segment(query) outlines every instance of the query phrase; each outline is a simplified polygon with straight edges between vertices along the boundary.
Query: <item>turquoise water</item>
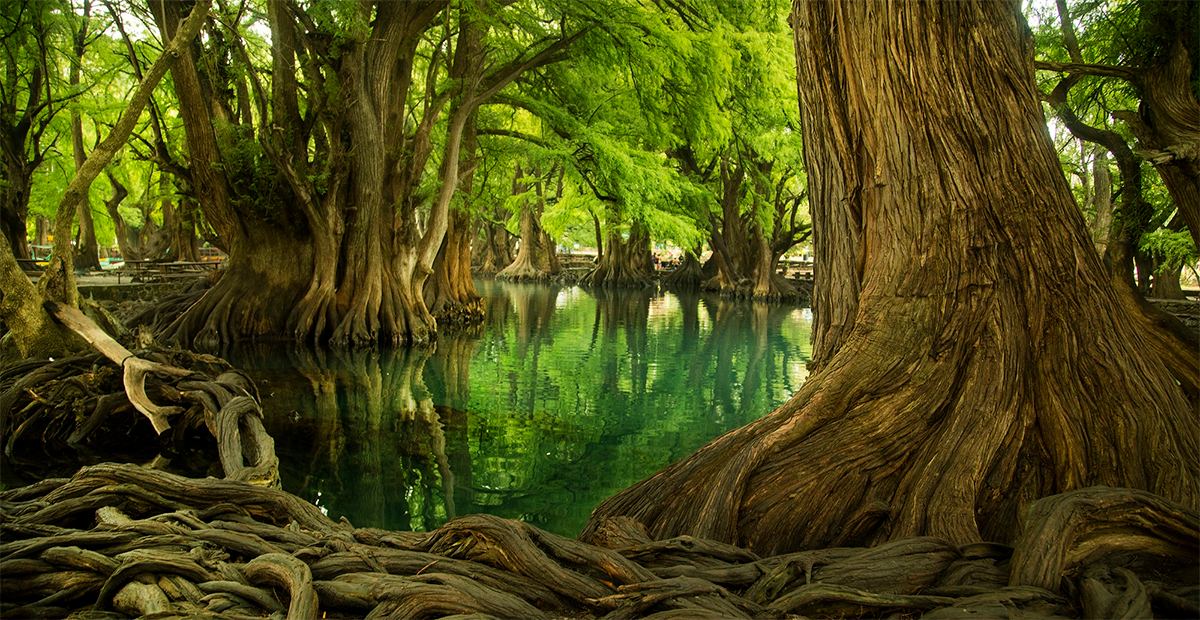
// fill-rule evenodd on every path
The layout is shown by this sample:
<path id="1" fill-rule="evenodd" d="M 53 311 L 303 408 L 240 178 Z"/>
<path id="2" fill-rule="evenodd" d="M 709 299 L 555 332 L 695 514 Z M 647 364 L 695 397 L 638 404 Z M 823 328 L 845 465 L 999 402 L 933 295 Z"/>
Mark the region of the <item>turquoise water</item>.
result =
<path id="1" fill-rule="evenodd" d="M 428 531 L 456 515 L 480 512 L 521 519 L 562 535 L 575 536 L 597 503 L 700 447 L 712 438 L 764 415 L 789 397 L 806 378 L 811 314 L 807 308 L 728 301 L 714 296 L 588 291 L 573 287 L 503 284 L 480 280 L 480 293 L 486 297 L 487 320 L 473 335 L 440 335 L 436 349 L 383 352 L 245 354 L 232 362 L 249 369 L 259 384 L 270 433 L 275 436 L 285 488 L 316 503 L 333 518 L 345 517 L 356 526 Z"/>

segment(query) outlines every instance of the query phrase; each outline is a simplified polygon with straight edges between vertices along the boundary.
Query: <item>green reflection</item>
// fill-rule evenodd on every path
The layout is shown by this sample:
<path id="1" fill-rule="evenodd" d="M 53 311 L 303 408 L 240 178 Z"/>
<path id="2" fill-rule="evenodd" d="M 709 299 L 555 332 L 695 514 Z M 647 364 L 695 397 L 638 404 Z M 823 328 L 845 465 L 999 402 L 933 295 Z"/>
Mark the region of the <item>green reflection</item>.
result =
<path id="1" fill-rule="evenodd" d="M 459 513 L 486 512 L 527 521 L 560 534 L 575 536 L 596 504 L 725 432 L 760 417 L 787 399 L 805 379 L 811 317 L 807 309 L 724 300 L 709 295 L 606 291 L 481 281 L 476 284 L 486 299 L 487 321 L 476 334 L 440 335 L 435 350 L 314 352 L 273 355 L 244 353 L 239 365 L 255 368 L 287 488 L 359 526 L 422 530 L 434 528 Z"/>

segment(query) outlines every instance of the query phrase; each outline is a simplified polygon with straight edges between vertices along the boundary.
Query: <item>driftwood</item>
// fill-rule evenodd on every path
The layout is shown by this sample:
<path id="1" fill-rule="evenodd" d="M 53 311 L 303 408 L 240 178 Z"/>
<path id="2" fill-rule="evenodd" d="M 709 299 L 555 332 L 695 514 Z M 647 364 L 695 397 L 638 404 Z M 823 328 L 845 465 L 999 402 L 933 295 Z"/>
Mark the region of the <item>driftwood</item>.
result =
<path id="1" fill-rule="evenodd" d="M 653 542 L 636 522 L 618 518 L 604 524 L 604 547 L 580 543 L 519 522 L 486 515 L 463 516 L 430 533 L 392 532 L 334 522 L 314 506 L 281 490 L 214 478 L 194 479 L 137 466 L 106 464 L 81 468 L 71 479 L 53 479 L 0 494 L 0 617 L 50 617 L 263 618 L 669 618 L 904 617 L 955 618 L 1196 617 L 1200 600 L 1195 575 L 1198 554 L 1196 513 L 1137 491 L 1091 487 L 1036 502 L 1015 548 L 985 543 L 955 546 L 933 537 L 902 539 L 875 547 L 812 550 L 766 558 L 726 544 L 689 536 Z"/>
<path id="2" fill-rule="evenodd" d="M 142 349 L 135 354 L 112 338 L 77 309 L 48 301 L 45 306 L 48 313 L 93 346 L 101 355 L 78 355 L 57 360 L 24 362 L 0 373 L 0 406 L 6 458 L 36 470 L 64 459 L 75 467 L 81 462 L 94 462 L 93 453 L 136 460 L 154 459 L 162 447 L 174 455 L 185 455 L 196 450 L 193 431 L 203 428 L 216 440 L 217 455 L 227 478 L 278 487 L 278 465 L 273 440 L 264 429 L 257 391 L 252 382 L 219 358 L 182 351 Z M 137 415 L 149 422 L 150 429 L 142 428 Z M 36 446 L 42 447 L 42 455 L 29 453 Z M 205 468 L 211 459 L 201 458 Z"/>

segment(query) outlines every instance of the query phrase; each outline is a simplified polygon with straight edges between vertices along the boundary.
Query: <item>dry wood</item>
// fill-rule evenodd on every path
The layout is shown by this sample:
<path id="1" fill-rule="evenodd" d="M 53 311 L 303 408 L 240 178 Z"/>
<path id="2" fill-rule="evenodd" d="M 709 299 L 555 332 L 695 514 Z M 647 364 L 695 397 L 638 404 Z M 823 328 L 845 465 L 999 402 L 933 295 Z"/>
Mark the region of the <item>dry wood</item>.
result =
<path id="1" fill-rule="evenodd" d="M 167 417 L 179 413 L 181 409 L 174 407 L 159 407 L 149 400 L 145 392 L 145 378 L 148 372 L 179 377 L 191 375 L 190 371 L 172 367 L 138 358 L 101 329 L 77 309 L 65 304 L 49 301 L 44 306 L 49 313 L 95 348 L 107 358 L 123 369 L 126 392 L 133 406 L 150 420 L 156 432 L 161 433 L 170 427 Z"/>
<path id="2" fill-rule="evenodd" d="M 942 597 L 877 593 L 864 591 L 851 587 L 834 584 L 814 583 L 800 587 L 777 599 L 768 606 L 768 611 L 775 614 L 794 613 L 803 615 L 842 616 L 860 616 L 890 610 L 919 610 L 932 609 L 951 604 L 953 599 Z"/>
<path id="3" fill-rule="evenodd" d="M 3 420 L 8 436 L 5 452 L 12 458 L 17 447 L 45 442 L 47 452 L 53 452 L 50 440 L 59 437 L 77 450 L 85 453 L 93 442 L 104 441 L 94 435 L 101 426 L 137 425 L 121 415 L 131 406 L 150 422 L 153 432 L 162 436 L 168 429 L 177 453 L 189 452 L 180 448 L 188 439 L 187 431 L 203 418 L 217 441 L 217 452 L 227 477 L 267 486 L 278 486 L 278 465 L 273 440 L 263 427 L 256 389 L 246 376 L 228 369 L 228 364 L 214 357 L 180 352 L 135 355 L 75 308 L 55 302 L 45 302 L 46 311 L 69 330 L 79 335 L 119 369 L 121 385 L 116 392 L 107 380 L 113 371 L 104 365 L 96 368 L 86 363 L 92 358 L 66 358 L 31 371 L 8 387 L 0 397 L 7 410 L 21 410 L 17 419 Z M 80 425 L 70 401 L 91 411 Z M 148 440 L 123 449 L 141 450 L 158 444 Z M 181 360 L 188 368 L 179 367 Z"/>

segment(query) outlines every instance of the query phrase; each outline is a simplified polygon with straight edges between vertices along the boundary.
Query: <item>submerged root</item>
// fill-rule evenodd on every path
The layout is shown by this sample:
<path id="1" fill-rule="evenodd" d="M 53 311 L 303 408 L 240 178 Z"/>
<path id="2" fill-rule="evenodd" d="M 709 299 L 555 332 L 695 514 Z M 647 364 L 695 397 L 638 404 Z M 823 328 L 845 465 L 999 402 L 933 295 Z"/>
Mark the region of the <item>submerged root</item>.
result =
<path id="1" fill-rule="evenodd" d="M 874 548 L 833 548 L 762 558 L 731 545 L 687 536 L 651 542 L 637 523 L 622 517 L 604 521 L 604 548 L 551 534 L 524 523 L 486 515 L 459 517 L 431 533 L 392 532 L 334 522 L 312 505 L 285 492 L 227 480 L 187 478 L 134 466 L 108 464 L 82 468 L 72 479 L 56 479 L 0 493 L 0 564 L 3 568 L 0 611 L 5 617 L 56 615 L 111 608 L 128 615 L 265 617 L 286 612 L 289 617 L 442 617 L 468 615 L 499 618 L 651 618 L 873 617 L 922 614 L 928 618 L 987 617 L 1174 617 L 1199 608 L 1194 568 L 1197 524 L 1194 512 L 1133 490 L 1091 488 L 1052 498 L 1054 521 L 1072 521 L 1074 533 L 1108 531 L 1114 520 L 1077 510 L 1080 500 L 1127 506 L 1122 523 L 1139 523 L 1140 539 L 1123 547 L 1124 567 L 1113 554 L 1079 554 L 1079 563 L 1053 563 L 1054 587 L 1021 584 L 1021 558 L 1058 555 L 1030 544 L 1081 550 L 1091 544 L 1077 536 L 1048 542 L 1040 533 L 1022 536 L 1015 549 L 993 544 L 954 545 L 932 537 L 899 539 Z M 1140 562 L 1182 542 L 1176 561 Z"/>

